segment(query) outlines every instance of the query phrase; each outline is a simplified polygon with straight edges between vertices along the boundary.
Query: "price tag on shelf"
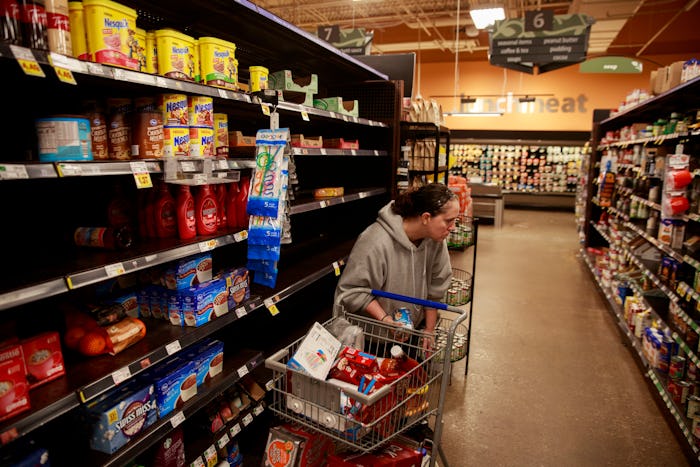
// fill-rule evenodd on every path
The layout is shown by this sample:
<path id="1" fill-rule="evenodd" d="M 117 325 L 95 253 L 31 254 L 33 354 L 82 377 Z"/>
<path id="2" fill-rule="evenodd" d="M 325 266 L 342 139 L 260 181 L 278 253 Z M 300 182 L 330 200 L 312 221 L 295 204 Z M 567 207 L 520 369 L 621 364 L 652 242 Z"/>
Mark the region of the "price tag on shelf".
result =
<path id="1" fill-rule="evenodd" d="M 227 91 L 223 89 L 219 88 L 218 91 L 218 93 L 221 98 L 228 99 L 229 97 Z"/>
<path id="2" fill-rule="evenodd" d="M 228 435 L 229 434 L 224 433 L 222 437 L 217 440 L 217 445 L 220 450 L 225 448 L 228 443 L 229 443 L 230 439 Z"/>
<path id="3" fill-rule="evenodd" d="M 350 151 L 352 156 L 356 156 L 357 155 L 357 151 L 355 149 L 351 149 L 351 151 Z"/>
<path id="4" fill-rule="evenodd" d="M 346 122 L 350 121 L 349 120 L 349 117 L 347 115 L 343 114 L 342 116 L 342 120 Z"/>
<path id="5" fill-rule="evenodd" d="M 253 421 L 253 417 L 252 414 L 248 413 L 244 418 L 243 416 L 242 423 L 245 425 L 243 426 L 248 426 Z"/>
<path id="6" fill-rule="evenodd" d="M 111 375 L 114 384 L 117 385 L 130 378 L 131 378 L 131 373 L 128 367 L 124 367 L 120 369 L 115 371 Z"/>
<path id="7" fill-rule="evenodd" d="M 166 88 L 168 87 L 168 83 L 166 79 L 162 77 L 156 76 L 155 78 L 155 82 L 156 86 Z"/>
<path id="8" fill-rule="evenodd" d="M 272 298 L 268 298 L 263 301 L 265 306 L 269 311 L 271 315 L 275 316 L 280 313 L 279 312 L 278 308 L 276 306 L 275 302 Z"/>
<path id="9" fill-rule="evenodd" d="M 5 165 L 0 165 L 0 180 L 28 179 L 29 178 L 27 170 L 25 165 L 17 164 L 9 164 Z"/>
<path id="10" fill-rule="evenodd" d="M 247 239 L 248 238 L 248 234 L 247 230 L 243 230 L 234 234 L 234 240 L 235 238 L 236 242 L 240 242 Z"/>
<path id="11" fill-rule="evenodd" d="M 193 181 L 194 181 L 196 185 L 203 185 L 208 184 L 208 182 L 207 175 L 203 173 L 196 173 L 195 175 L 194 173 Z"/>
<path id="12" fill-rule="evenodd" d="M 259 404 L 261 405 L 257 405 L 253 410 L 253 413 L 255 416 L 259 416 L 264 410 L 264 408 L 262 404 Z"/>
<path id="13" fill-rule="evenodd" d="M 53 66 L 54 70 L 57 76 L 60 81 L 68 84 L 77 85 L 77 83 L 70 69 L 62 68 L 63 67 Z"/>
<path id="14" fill-rule="evenodd" d="M 207 466 L 200 456 L 199 456 L 191 463 L 189 467 L 207 467 Z"/>
<path id="15" fill-rule="evenodd" d="M 78 176 L 82 175 L 82 168 L 80 165 L 74 164 L 60 163 L 56 165 L 56 166 L 59 177 Z"/>
<path id="16" fill-rule="evenodd" d="M 310 121 L 310 119 L 307 111 L 303 110 L 302 112 L 301 110 L 301 116 L 303 121 Z"/>
<path id="17" fill-rule="evenodd" d="M 242 318 L 242 317 L 246 316 L 247 312 L 245 308 L 246 307 L 239 307 L 235 309 L 235 313 L 238 318 Z"/>
<path id="18" fill-rule="evenodd" d="M 341 271 L 340 270 L 340 266 L 338 262 L 336 261 L 332 263 L 332 266 L 334 270 L 335 276 L 340 276 Z"/>
<path id="19" fill-rule="evenodd" d="M 111 278 L 119 276 L 125 274 L 125 268 L 122 263 L 116 263 L 104 266 L 105 274 L 106 272 L 107 277 Z"/>
<path id="20" fill-rule="evenodd" d="M 243 365 L 245 366 L 240 367 L 237 371 L 239 378 L 243 378 L 245 376 L 249 373 L 247 366 Z"/>
<path id="21" fill-rule="evenodd" d="M 225 159 L 222 159 L 218 160 L 218 166 L 220 170 L 228 170 L 229 168 L 228 161 Z"/>
<path id="22" fill-rule="evenodd" d="M 324 208 L 328 206 L 328 205 L 327 201 L 323 200 L 319 202 L 319 206 L 322 208 Z"/>
<path id="23" fill-rule="evenodd" d="M 217 240 L 215 239 L 210 239 L 212 240 L 204 241 L 199 243 L 199 249 L 202 253 L 213 250 L 217 247 Z"/>
<path id="24" fill-rule="evenodd" d="M 230 428 L 229 433 L 231 437 L 234 437 L 241 432 L 242 429 L 238 423 L 236 423 Z"/>
<path id="25" fill-rule="evenodd" d="M 267 391 L 271 391 L 274 387 L 274 380 L 268 380 L 265 385 L 266 392 Z"/>
<path id="26" fill-rule="evenodd" d="M 353 123 L 359 123 L 359 121 L 358 117 L 352 116 L 352 119 Z"/>
<path id="27" fill-rule="evenodd" d="M 337 114 L 334 112 L 330 112 L 330 117 L 335 119 L 336 117 L 337 119 Z"/>
<path id="28" fill-rule="evenodd" d="M 374 156 L 379 156 L 379 152 L 378 150 L 374 150 L 373 152 Z"/>
<path id="29" fill-rule="evenodd" d="M 135 180 L 137 189 L 146 188 L 152 188 L 153 184 L 146 163 L 143 161 L 134 161 L 130 163 L 131 170 Z"/>
<path id="30" fill-rule="evenodd" d="M 185 417 L 184 412 L 180 411 L 171 417 L 170 421 L 172 428 L 175 428 L 185 421 Z"/>
<path id="31" fill-rule="evenodd" d="M 325 156 L 326 154 L 327 156 L 327 152 L 325 148 L 320 148 L 320 154 Z"/>
<path id="32" fill-rule="evenodd" d="M 368 195 L 368 193 L 363 191 L 358 193 L 358 197 L 359 199 L 363 199 L 367 197 Z"/>
<path id="33" fill-rule="evenodd" d="M 16 59 L 24 73 L 30 76 L 41 77 L 46 77 L 41 67 L 35 58 L 31 50 L 27 48 L 14 45 L 10 45 L 10 48 L 15 59 Z"/>
<path id="34" fill-rule="evenodd" d="M 216 459 L 217 454 L 216 451 L 216 447 L 212 444 L 204 453 L 205 458 L 208 461 L 212 460 L 212 463 L 208 465 L 214 465 L 214 464 L 213 460 Z"/>
<path id="35" fill-rule="evenodd" d="M 261 108 L 263 115 L 268 116 L 271 114 L 270 107 L 268 104 L 262 103 L 261 104 Z"/>
<path id="36" fill-rule="evenodd" d="M 170 343 L 166 345 L 165 349 L 168 355 L 171 355 L 181 350 L 181 345 L 178 339 L 175 341 Z"/>
<path id="37" fill-rule="evenodd" d="M 191 161 L 180 161 L 180 167 L 183 172 L 195 172 L 196 170 L 195 163 Z"/>

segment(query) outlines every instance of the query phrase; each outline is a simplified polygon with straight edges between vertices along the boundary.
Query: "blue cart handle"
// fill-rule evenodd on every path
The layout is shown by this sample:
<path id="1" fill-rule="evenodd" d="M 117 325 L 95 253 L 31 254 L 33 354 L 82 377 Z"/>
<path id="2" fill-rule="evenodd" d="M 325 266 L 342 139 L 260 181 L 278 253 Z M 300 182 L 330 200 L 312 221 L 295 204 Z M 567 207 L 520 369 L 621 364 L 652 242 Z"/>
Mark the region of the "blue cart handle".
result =
<path id="1" fill-rule="evenodd" d="M 444 310 L 448 310 L 448 305 L 442 303 L 411 297 L 379 290 L 372 289 L 371 294 L 376 296 L 405 302 L 419 305 L 431 308 L 434 308 Z"/>

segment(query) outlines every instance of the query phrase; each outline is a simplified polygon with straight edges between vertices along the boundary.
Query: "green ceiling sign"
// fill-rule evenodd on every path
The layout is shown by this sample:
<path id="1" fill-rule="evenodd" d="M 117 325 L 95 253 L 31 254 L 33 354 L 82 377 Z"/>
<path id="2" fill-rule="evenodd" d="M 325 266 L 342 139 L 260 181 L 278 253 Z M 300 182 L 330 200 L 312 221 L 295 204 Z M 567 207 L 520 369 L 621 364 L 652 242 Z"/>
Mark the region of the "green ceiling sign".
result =
<path id="1" fill-rule="evenodd" d="M 638 60 L 625 57 L 598 57 L 587 60 L 579 65 L 579 71 L 582 73 L 605 73 L 628 74 L 638 74 L 643 72 L 643 64 Z"/>

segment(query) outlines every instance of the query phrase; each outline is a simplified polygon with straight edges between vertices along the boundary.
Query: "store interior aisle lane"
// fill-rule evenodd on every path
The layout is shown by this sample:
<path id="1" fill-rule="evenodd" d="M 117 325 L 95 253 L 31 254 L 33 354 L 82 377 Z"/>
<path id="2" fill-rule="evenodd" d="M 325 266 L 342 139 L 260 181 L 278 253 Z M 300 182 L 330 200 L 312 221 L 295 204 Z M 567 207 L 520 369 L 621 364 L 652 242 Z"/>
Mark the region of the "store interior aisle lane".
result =
<path id="1" fill-rule="evenodd" d="M 681 446 L 655 402 L 642 373 L 624 342 L 589 274 L 578 258 L 579 244 L 572 212 L 508 210 L 501 230 L 485 224 L 479 228 L 469 372 L 465 380 L 463 361 L 456 364 L 444 408 L 445 427 L 442 442 L 448 461 L 457 466 L 680 466 L 689 465 Z M 451 252 L 453 267 L 471 271 L 471 253 Z"/>

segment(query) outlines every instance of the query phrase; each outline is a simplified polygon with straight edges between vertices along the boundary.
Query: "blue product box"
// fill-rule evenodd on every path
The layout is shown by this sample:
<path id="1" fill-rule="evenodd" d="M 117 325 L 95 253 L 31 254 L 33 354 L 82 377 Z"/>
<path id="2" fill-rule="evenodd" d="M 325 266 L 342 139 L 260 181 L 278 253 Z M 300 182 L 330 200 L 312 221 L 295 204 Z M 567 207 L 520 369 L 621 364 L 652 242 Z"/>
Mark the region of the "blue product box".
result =
<path id="1" fill-rule="evenodd" d="M 228 312 L 228 299 L 225 279 L 216 279 L 204 284 L 189 288 L 185 291 L 180 291 L 181 303 L 185 325 L 197 327 L 202 325 Z"/>
<path id="2" fill-rule="evenodd" d="M 225 280 L 228 294 L 228 307 L 230 310 L 236 308 L 242 303 L 250 299 L 250 285 L 249 272 L 246 267 L 241 267 L 230 270 L 226 270 L 219 276 Z"/>
<path id="3" fill-rule="evenodd" d="M 113 299 L 108 302 L 111 304 L 117 304 L 121 306 L 125 311 L 128 316 L 138 318 L 140 314 L 140 309 L 137 294 L 132 292 L 118 297 Z"/>
<path id="4" fill-rule="evenodd" d="M 158 319 L 167 319 L 167 289 L 161 286 L 152 286 L 151 290 L 151 294 L 150 307 L 151 317 Z"/>
<path id="5" fill-rule="evenodd" d="M 223 342 L 216 340 L 208 340 L 198 345 L 186 352 L 185 359 L 194 362 L 197 373 L 197 384 L 200 385 L 208 381 L 222 372 L 223 368 L 224 346 Z"/>
<path id="6" fill-rule="evenodd" d="M 112 454 L 129 442 L 132 437 L 137 436 L 156 421 L 158 409 L 153 384 L 145 385 L 127 385 L 120 390 L 112 393 L 106 398 L 88 408 L 88 419 L 91 427 L 90 442 L 91 448 L 108 454 Z"/>
<path id="7" fill-rule="evenodd" d="M 161 418 L 173 411 L 178 409 L 187 401 L 197 394 L 196 370 L 193 362 L 185 360 L 179 357 L 175 357 L 155 372 L 154 383 L 159 416 Z"/>
<path id="8" fill-rule="evenodd" d="M 140 318 L 152 318 L 151 309 L 151 286 L 145 286 L 139 290 L 137 294 L 139 306 L 139 310 Z"/>
<path id="9" fill-rule="evenodd" d="M 210 253 L 204 253 L 202 254 L 188 257 L 174 262 L 171 266 L 166 269 L 165 276 L 165 283 L 168 289 L 175 290 L 180 290 L 189 288 L 212 280 L 212 258 Z"/>
<path id="10" fill-rule="evenodd" d="M 182 297 L 177 293 L 173 291 L 170 291 L 169 297 L 168 314 L 170 323 L 174 325 L 180 326 L 184 326 L 184 312 L 182 302 Z"/>

